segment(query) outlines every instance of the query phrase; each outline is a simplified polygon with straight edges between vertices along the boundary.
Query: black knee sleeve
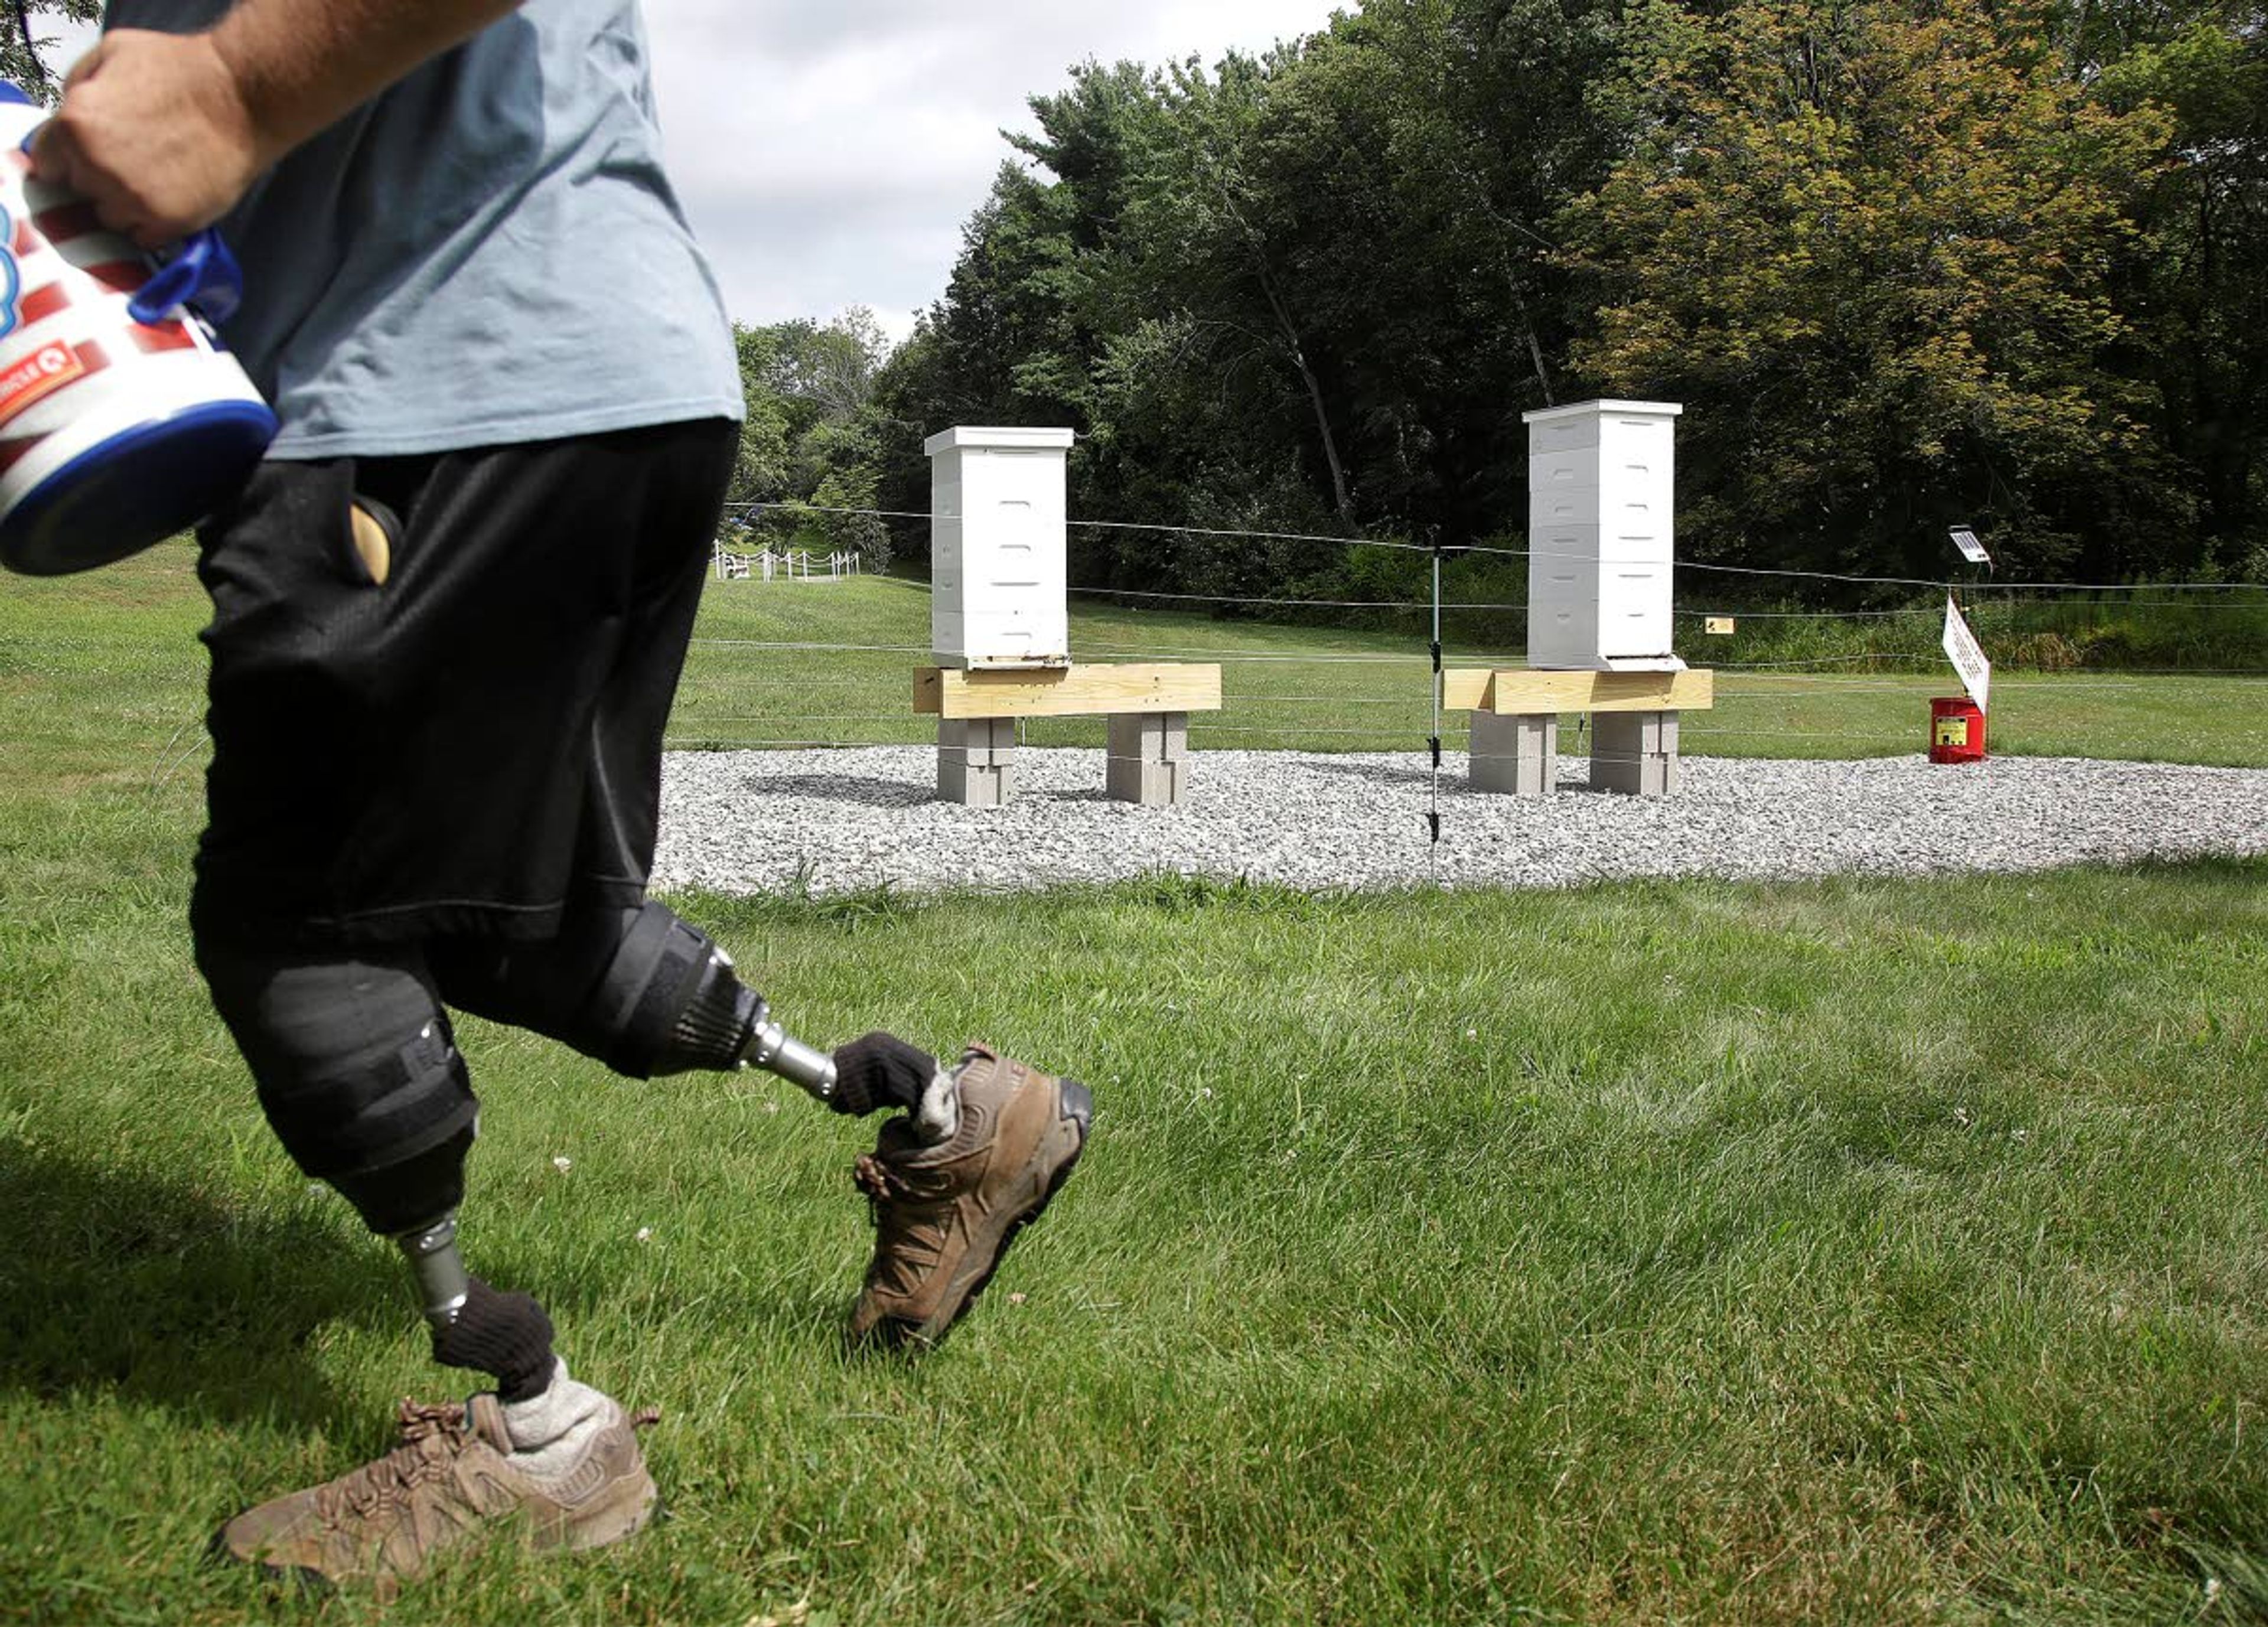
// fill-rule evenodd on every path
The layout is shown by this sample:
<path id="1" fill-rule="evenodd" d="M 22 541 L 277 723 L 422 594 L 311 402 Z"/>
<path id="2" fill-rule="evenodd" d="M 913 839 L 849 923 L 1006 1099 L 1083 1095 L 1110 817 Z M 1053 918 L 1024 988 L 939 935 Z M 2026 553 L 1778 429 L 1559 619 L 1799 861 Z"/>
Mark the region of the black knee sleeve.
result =
<path id="1" fill-rule="evenodd" d="M 728 959 L 708 937 L 660 905 L 649 902 L 636 917 L 601 980 L 594 1006 L 611 1039 L 608 1064 L 632 1077 L 651 1078 L 698 1070 L 721 1070 L 737 1067 L 763 1011 L 762 1001 L 739 980 Z"/>
<path id="2" fill-rule="evenodd" d="M 196 953 L 217 1008 L 247 1060 L 269 1122 L 298 1167 L 311 1176 L 333 1181 L 403 1166 L 470 1131 L 478 1107 L 448 1025 L 414 951 L 365 949 L 319 956 L 224 942 L 200 936 Z"/>
<path id="3" fill-rule="evenodd" d="M 476 1277 L 471 1278 L 468 1298 L 453 1321 L 433 1336 L 433 1355 L 441 1365 L 487 1373 L 497 1379 L 498 1397 L 506 1402 L 530 1399 L 548 1388 L 554 1370 L 553 1325 L 541 1306 L 526 1293 L 497 1292 Z"/>
<path id="4" fill-rule="evenodd" d="M 351 1204 L 372 1233 L 394 1239 L 455 1213 L 465 1196 L 464 1162 L 475 1138 L 475 1128 L 468 1126 L 440 1145 L 395 1165 L 328 1177 L 328 1182 Z"/>
<path id="5" fill-rule="evenodd" d="M 460 1009 L 548 1034 L 630 1078 L 646 1079 L 699 1070 L 727 1070 L 738 1065 L 763 1010 L 762 999 L 740 983 L 728 960 L 709 938 L 656 902 L 635 909 L 581 912 L 571 917 L 557 939 L 534 944 L 445 943 L 433 946 L 431 958 L 442 998 Z"/>
<path id="6" fill-rule="evenodd" d="M 607 969 L 640 911 L 604 907 L 570 912 L 555 938 L 534 940 L 480 938 L 438 939 L 427 945 L 427 955 L 441 999 L 452 1008 L 552 1037 L 602 1060 L 602 1027 L 596 1020 L 596 995 Z"/>

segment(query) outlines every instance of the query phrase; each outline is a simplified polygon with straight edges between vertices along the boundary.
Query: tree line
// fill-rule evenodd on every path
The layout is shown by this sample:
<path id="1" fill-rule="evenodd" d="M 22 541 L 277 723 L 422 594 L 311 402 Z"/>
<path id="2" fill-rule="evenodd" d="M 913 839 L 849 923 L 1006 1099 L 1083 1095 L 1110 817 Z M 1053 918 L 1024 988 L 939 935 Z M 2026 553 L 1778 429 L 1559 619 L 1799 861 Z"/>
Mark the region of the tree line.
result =
<path id="1" fill-rule="evenodd" d="M 867 313 L 737 331 L 750 412 L 733 497 L 746 504 L 799 500 L 822 511 L 793 522 L 881 563 L 926 547 L 926 528 L 851 511 L 927 509 L 923 436 L 956 422 L 1072 426 L 1072 512 L 1158 525 L 1520 546 L 1527 519 L 1525 410 L 1602 395 L 1680 401 L 1680 548 L 1689 558 L 1855 575 L 1943 575 L 1948 526 L 1978 526 L 2010 572 L 2102 579 L 2268 577 L 2268 9 L 2257 0 L 1365 0 L 1320 33 L 1256 58 L 1081 66 L 1044 96 L 973 217 L 946 290 L 895 352 Z M 1411 557 L 1300 543 L 1079 530 L 1072 567 L 1080 584 L 1209 593 L 1357 597 L 1405 586 Z M 37 0 L 0 35 L 0 70 L 51 97 L 30 18 L 93 16 L 96 0 Z"/>
<path id="2" fill-rule="evenodd" d="M 945 294 L 894 350 L 867 313 L 737 331 L 749 411 L 733 497 L 823 507 L 796 523 L 875 562 L 925 547 L 925 528 L 850 512 L 929 508 L 922 436 L 959 421 L 1072 426 L 1072 513 L 1158 524 L 1518 547 L 1527 521 L 1527 410 L 1601 395 L 1681 401 L 1681 551 L 1690 558 L 1839 574 L 1944 575 L 1946 526 L 1976 523 L 2011 571 L 2049 578 L 2268 577 L 2268 9 L 2248 0 L 1365 0 L 1319 35 L 1219 63 L 1085 63 L 1044 96 L 972 220 Z M 1072 569 L 1082 584 L 1224 594 L 1359 594 L 1392 588 L 1411 562 L 1369 549 L 1078 530 Z M 33 18 L 94 18 L 99 0 L 28 0 L 0 34 L 0 72 L 52 99 Z"/>
<path id="3" fill-rule="evenodd" d="M 1681 552 L 1697 559 L 1862 575 L 1945 575 L 1948 526 L 1972 523 L 2025 575 L 2268 577 L 2268 14 L 2227 0 L 1372 0 L 1323 33 L 1256 59 L 1078 67 L 1063 90 L 1030 99 L 1033 121 L 971 219 L 947 290 L 893 355 L 869 344 L 865 394 L 854 406 L 791 375 L 791 423 L 751 421 L 756 462 L 804 446 L 784 495 L 870 497 L 844 506 L 927 507 L 922 435 L 956 422 L 1074 427 L 1072 512 L 1166 525 L 1518 545 L 1527 521 L 1525 410 L 1604 395 L 1681 401 Z M 1088 585 L 1227 593 L 1374 587 L 1409 564 L 1375 551 L 1081 530 L 1073 535 L 1075 579 Z M 856 349 L 858 320 L 789 336 Z M 898 545 L 918 552 L 925 530 L 897 526 Z"/>

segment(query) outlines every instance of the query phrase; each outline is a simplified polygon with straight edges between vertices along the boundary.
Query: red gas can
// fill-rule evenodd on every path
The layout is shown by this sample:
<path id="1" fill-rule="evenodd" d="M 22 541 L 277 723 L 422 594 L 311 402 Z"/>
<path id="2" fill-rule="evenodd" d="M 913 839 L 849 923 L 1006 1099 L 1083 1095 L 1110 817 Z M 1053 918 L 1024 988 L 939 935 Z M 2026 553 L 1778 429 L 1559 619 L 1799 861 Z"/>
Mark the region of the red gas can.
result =
<path id="1" fill-rule="evenodd" d="M 1932 740 L 1928 759 L 1934 763 L 1979 762 L 1987 757 L 1985 715 L 1970 698 L 1964 697 L 1938 698 L 1932 700 Z"/>

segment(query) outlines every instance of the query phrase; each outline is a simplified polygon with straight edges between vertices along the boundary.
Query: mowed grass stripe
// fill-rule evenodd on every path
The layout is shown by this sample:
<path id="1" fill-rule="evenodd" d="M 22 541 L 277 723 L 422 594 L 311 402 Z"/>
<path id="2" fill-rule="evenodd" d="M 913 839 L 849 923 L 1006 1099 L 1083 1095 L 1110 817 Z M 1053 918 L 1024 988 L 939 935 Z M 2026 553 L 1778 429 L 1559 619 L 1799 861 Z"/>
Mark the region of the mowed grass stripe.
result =
<path id="1" fill-rule="evenodd" d="M 173 544 L 100 572 L 47 582 L 11 577 L 0 587 L 0 791 L 52 772 L 114 780 L 195 779 L 201 768 L 203 662 L 193 639 L 206 614 L 187 544 Z M 668 738 L 680 749 L 733 748 L 772 743 L 919 744 L 935 740 L 935 720 L 912 712 L 912 674 L 929 643 L 929 597 L 920 583 L 868 577 L 838 582 L 711 583 Z M 1125 609 L 1074 599 L 1072 649 L 1091 659 L 1223 660 L 1226 707 L 1192 720 L 1197 749 L 1424 752 L 1432 725 L 1431 665 L 1420 634 L 1291 627 Z M 1993 750 L 2009 753 L 2268 767 L 2268 677 L 2010 671 L 1999 674 L 1991 727 Z M 1959 690 L 1953 675 L 1752 673 L 1721 672 L 1717 710 L 1684 719 L 1685 749 L 1702 755 L 1829 758 L 1918 755 L 1928 746 L 1929 697 Z M 1033 719 L 1025 736 L 1035 746 L 1100 746 L 1100 719 Z M 1450 663 L 1484 665 L 1511 659 L 1501 647 L 1461 651 L 1452 637 Z M 1586 739 L 1573 718 L 1563 720 L 1562 750 L 1580 754 Z M 1466 718 L 1445 718 L 1446 743 L 1462 750 Z M 1685 652 L 1697 665 L 1734 653 L 1701 646 Z"/>

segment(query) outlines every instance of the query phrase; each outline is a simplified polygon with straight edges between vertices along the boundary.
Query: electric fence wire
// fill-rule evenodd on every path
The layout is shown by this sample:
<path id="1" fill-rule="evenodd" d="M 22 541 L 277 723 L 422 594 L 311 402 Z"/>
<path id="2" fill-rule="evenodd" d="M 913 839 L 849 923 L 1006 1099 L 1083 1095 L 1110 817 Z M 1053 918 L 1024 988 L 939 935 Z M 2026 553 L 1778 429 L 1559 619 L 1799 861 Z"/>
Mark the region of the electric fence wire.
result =
<path id="1" fill-rule="evenodd" d="M 1675 562 L 1677 569 L 1777 579 L 1822 581 L 1841 585 L 1922 587 L 1949 592 L 2006 593 L 2010 591 L 2084 593 L 2258 591 L 2262 585 L 2239 582 L 2095 584 L 2022 580 L 1999 581 L 1980 585 L 1957 579 L 1881 576 L 1740 565 L 1688 558 Z M 1076 518 L 1064 520 L 1069 528 L 1183 535 L 1217 539 L 1300 541 L 1428 553 L 1435 545 L 1373 537 Z M 795 512 L 919 521 L 958 521 L 963 516 L 949 513 L 769 501 L 729 504 L 727 510 L 770 512 Z M 1455 545 L 1454 554 L 1516 558 L 1579 561 L 1606 565 L 1660 563 L 1653 556 L 1616 557 L 1584 550 L 1525 549 L 1477 543 Z"/>
<path id="2" fill-rule="evenodd" d="M 1743 681 L 1800 687 L 1816 694 L 1908 693 L 1938 681 L 1927 674 L 1913 674 L 1906 683 L 1878 682 L 1877 678 L 1898 678 L 1897 673 L 1855 676 L 1801 670 L 1825 664 L 1879 661 L 1934 666 L 1938 652 L 1869 653 L 1771 662 L 1712 662 L 1715 670 L 1741 673 Z M 1344 653 L 1307 656 L 1206 647 L 1097 646 L 1094 653 L 1116 656 L 1169 655 L 1208 659 L 1226 666 L 1430 666 L 1430 655 Z M 2239 685 L 2268 681 L 2268 672 L 2255 667 L 2122 667 L 2117 679 L 2000 679 L 1994 687 L 2006 689 L 2034 688 L 2063 691 L 2147 688 L 2138 679 L 2209 680 Z M 926 655 L 932 652 L 923 645 L 874 645 L 808 640 L 775 641 L 699 637 L 690 641 L 696 647 L 790 652 Z M 1409 704 L 1404 696 L 1274 696 L 1256 692 L 1233 692 L 1229 698 L 1270 703 L 1301 702 L 1336 704 Z M 871 681 L 796 677 L 791 682 L 798 689 L 870 689 Z M 1497 667 L 1513 666 L 1524 659 L 1513 652 L 1469 657 L 1476 666 Z M 1720 688 L 1717 699 L 1722 702 L 1768 698 L 1795 692 L 1786 688 L 1750 694 Z"/>
<path id="3" fill-rule="evenodd" d="M 1441 798 L 1447 702 L 1444 619 L 1452 614 L 1510 614 L 1528 608 L 1522 604 L 1448 600 L 1443 592 L 1443 560 L 1452 555 L 1535 560 L 1568 559 L 1602 565 L 1660 563 L 1653 559 L 1617 560 L 1600 554 L 1472 544 L 1445 549 L 1437 537 L 1423 544 L 1364 536 L 1073 518 L 1067 528 L 1194 538 L 1387 548 L 1428 555 L 1431 593 L 1426 601 L 1168 592 L 1078 585 L 1066 591 L 1081 598 L 1248 608 L 1430 612 L 1431 712 L 1428 825 L 1432 870 L 1438 882 L 1444 831 Z M 2015 581 L 1979 585 L 1945 579 L 1745 566 L 1690 559 L 1676 562 L 1676 569 L 1769 580 L 1930 590 L 1992 608 L 2072 605 L 2068 598 L 2020 598 L 2019 594 L 2228 593 L 2258 586 L 2242 583 L 2086 584 Z M 1774 688 L 1749 693 L 1730 689 L 1719 698 L 1734 704 L 1817 695 L 1910 694 L 1930 682 L 1868 684 L 1807 669 L 1830 666 L 1931 665 L 1935 651 L 1879 652 L 1716 665 Z M 1889 608 L 1821 610 L 1674 607 L 1679 618 L 1807 622 L 1928 621 L 1937 615 L 1934 604 Z M 1356 652 L 1305 655 L 1220 647 L 1145 647 L 1097 649 L 1101 654 L 1201 657 L 1227 664 L 1399 663 L 1410 659 Z M 1192 736 L 1209 739 L 1391 739 L 1391 729 L 1304 725 L 1295 729 L 1206 722 L 1192 725 Z M 1691 737 L 1887 742 L 1904 738 L 1884 731 L 1704 727 L 1685 730 Z M 796 503 L 738 504 L 743 513 L 809 513 L 919 522 L 957 519 L 950 514 Z M 1402 696 L 1270 696 L 1255 692 L 1225 696 L 1256 705 L 1403 705 Z M 714 718 L 713 723 L 902 723 L 897 716 L 784 716 Z M 2184 599 L 2120 599 L 2114 607 L 2154 607 L 2243 611 L 2257 607 L 2250 602 L 2211 604 Z M 2004 680 L 2000 688 L 2139 688 L 2133 683 L 2029 684 Z M 719 641 L 745 648 L 803 649 L 815 644 Z M 865 646 L 874 653 L 928 653 L 908 646 Z M 1594 748 L 1592 761 L 1637 762 L 1619 754 L 1602 759 Z M 1491 657 L 1484 664 L 1507 665 L 1512 658 Z M 1587 719 L 1580 719 L 1577 740 L 1586 737 Z"/>
<path id="4" fill-rule="evenodd" d="M 1940 608 L 1933 603 L 1892 609 L 1855 610 L 1785 610 L 1739 611 L 1727 608 L 1676 608 L 1672 614 L 1685 619 L 1710 619 L 1817 621 L 1929 618 L 1940 615 Z M 2268 598 L 2234 603 L 2175 600 L 2129 600 L 2099 604 L 2100 608 L 2163 607 L 2204 613 L 2224 612 L 2247 613 L 2268 610 Z M 2087 607 L 2085 601 L 2042 598 L 1982 600 L 1978 602 L 1992 609 L 2050 607 L 2065 609 Z M 1486 608 L 1523 608 L 1516 606 L 1491 606 Z"/>
<path id="5" fill-rule="evenodd" d="M 1276 598 L 1166 593 L 1103 587 L 1072 587 L 1066 590 L 1073 595 L 1239 605 L 1380 609 L 1421 612 L 1429 608 L 1427 600 L 1347 600 L 1320 599 Z M 1446 608 L 1483 611 L 1510 611 L 1521 609 L 1526 607 L 1509 603 L 1456 603 Z M 1437 611 L 1446 607 L 1435 602 L 1430 607 Z"/>
<path id="6" fill-rule="evenodd" d="M 1227 666 L 1418 666 L 1430 663 L 1426 654 L 1344 652 L 1303 655 L 1233 647 L 1091 645 L 1094 653 L 1116 657 L 1168 655 L 1210 659 Z M 1935 649 L 1906 652 L 1883 652 L 1760 662 L 1712 662 L 1714 670 L 1739 672 L 1761 681 L 1777 679 L 1815 684 L 1823 690 L 1852 692 L 1866 680 L 1800 670 L 1821 666 L 1872 662 L 1890 662 L 1934 666 L 1940 654 Z M 927 656 L 932 652 L 925 645 L 881 645 L 809 640 L 774 641 L 701 637 L 689 641 L 696 647 L 792 652 Z M 2260 668 L 2154 666 L 2122 668 L 2117 687 L 2136 687 L 2124 681 L 2137 678 L 2211 679 L 2235 681 L 2268 678 L 2268 671 Z M 1509 666 L 1525 659 L 1518 652 L 1469 656 L 1476 666 Z M 858 680 L 795 678 L 798 688 L 851 688 L 862 687 Z M 2080 688 L 2102 685 L 2060 678 L 2046 687 Z M 2026 687 L 2022 680 L 2008 680 L 1995 687 Z"/>

